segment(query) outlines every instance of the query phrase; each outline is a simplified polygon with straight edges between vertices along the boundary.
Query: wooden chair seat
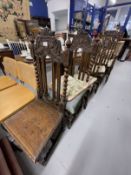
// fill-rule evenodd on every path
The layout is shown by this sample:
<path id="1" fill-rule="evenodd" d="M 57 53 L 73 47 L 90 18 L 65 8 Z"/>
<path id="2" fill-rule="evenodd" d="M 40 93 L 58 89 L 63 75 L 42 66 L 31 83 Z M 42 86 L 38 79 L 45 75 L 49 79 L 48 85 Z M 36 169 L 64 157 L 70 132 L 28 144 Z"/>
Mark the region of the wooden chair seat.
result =
<path id="1" fill-rule="evenodd" d="M 7 76 L 0 76 L 0 91 L 1 91 L 8 88 L 13 86 L 17 84 L 16 82 L 9 77 Z"/>
<path id="2" fill-rule="evenodd" d="M 58 110 L 49 104 L 42 102 L 44 101 L 39 100 L 35 100 L 35 101 L 29 104 L 22 109 L 14 115 L 5 121 L 4 124 L 5 127 L 19 145 L 34 162 L 36 162 L 37 161 L 40 154 L 45 148 L 48 144 L 49 139 L 51 138 L 54 132 L 57 128 L 61 121 L 61 117 L 59 114 Z"/>
<path id="3" fill-rule="evenodd" d="M 13 114 L 17 111 L 19 110 L 27 104 L 33 100 L 34 100 L 35 96 L 33 93 L 23 86 L 21 85 L 18 85 L 11 87 L 3 91 L 0 91 L 0 122 L 1 122 Z"/>
<path id="4" fill-rule="evenodd" d="M 78 79 L 78 74 L 75 74 L 74 77 L 70 76 L 68 77 L 68 81 L 67 96 L 67 100 L 68 102 L 71 101 L 81 94 L 83 92 L 87 90 L 91 85 L 97 81 L 97 78 L 95 77 L 90 76 L 89 80 L 90 81 L 86 82 L 86 75 L 85 77 L 85 81 L 82 81 Z M 65 76 L 62 76 L 61 81 L 61 87 L 62 87 L 63 87 L 64 77 Z M 61 92 L 60 93 L 62 97 L 63 95 L 63 89 L 61 88 Z M 49 86 L 51 90 L 52 86 L 52 85 L 50 84 Z"/>

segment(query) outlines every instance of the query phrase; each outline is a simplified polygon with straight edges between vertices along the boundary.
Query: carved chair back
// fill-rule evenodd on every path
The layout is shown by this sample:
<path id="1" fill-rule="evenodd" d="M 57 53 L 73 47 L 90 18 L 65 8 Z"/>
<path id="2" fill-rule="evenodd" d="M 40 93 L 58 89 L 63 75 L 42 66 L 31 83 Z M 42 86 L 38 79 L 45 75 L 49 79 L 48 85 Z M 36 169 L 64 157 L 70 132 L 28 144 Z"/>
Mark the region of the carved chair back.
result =
<path id="1" fill-rule="evenodd" d="M 115 59 L 115 53 L 118 41 L 118 38 L 109 37 L 105 36 L 103 42 L 104 47 L 106 51 L 105 54 L 105 58 L 103 64 L 106 65 L 107 65 L 110 60 Z"/>
<path id="2" fill-rule="evenodd" d="M 94 53 L 94 61 L 92 70 L 92 74 L 94 74 L 95 72 L 95 74 L 99 73 L 99 69 L 101 73 L 104 73 L 105 72 L 105 68 L 102 67 L 106 66 L 107 66 L 107 65 L 110 60 L 111 58 L 112 60 L 115 51 L 116 41 L 116 40 L 113 41 L 112 37 L 103 36 L 101 41 L 97 43 L 94 43 L 93 51 Z"/>
<path id="3" fill-rule="evenodd" d="M 71 50 L 73 54 L 72 67 L 71 75 L 73 76 L 77 74 L 77 78 L 82 81 L 86 79 L 86 81 L 88 81 L 90 76 L 91 72 L 94 62 L 95 49 L 94 46 L 92 46 L 91 40 L 88 35 L 87 33 L 81 31 L 80 30 L 76 36 L 74 36 L 73 41 L 71 46 Z M 79 55 L 80 59 L 79 64 L 77 61 L 77 66 L 76 65 L 75 58 L 77 58 L 78 52 L 80 49 Z M 76 73 L 76 69 L 77 67 L 77 72 Z"/>
<path id="4" fill-rule="evenodd" d="M 86 32 L 84 32 L 81 30 L 79 30 L 76 36 L 75 34 L 73 37 L 71 35 L 71 39 L 73 39 L 72 45 L 71 48 L 73 52 L 73 63 L 74 65 L 78 65 L 82 63 L 81 62 L 83 56 L 83 52 L 87 51 L 86 49 L 90 47 L 91 45 L 91 39 Z"/>
<path id="5" fill-rule="evenodd" d="M 112 58 L 112 56 L 114 53 L 116 45 L 118 40 L 117 39 L 113 39 L 113 37 L 107 36 L 104 35 L 102 38 L 102 39 L 101 43 L 98 44 L 99 50 L 98 54 L 99 54 L 101 59 L 100 60 L 102 61 L 99 63 L 105 65 L 108 60 Z M 99 58 L 98 55 L 97 57 Z"/>
<path id="6" fill-rule="evenodd" d="M 68 59 L 69 55 L 67 50 L 66 53 L 61 54 L 61 43 L 46 29 L 45 28 L 36 38 L 34 42 L 32 39 L 32 45 L 31 50 L 34 60 L 34 64 L 36 72 L 38 85 L 39 93 L 39 98 L 44 98 L 44 100 L 49 102 L 53 104 L 57 104 L 64 108 L 66 105 L 66 93 L 67 89 L 68 73 Z M 51 63 L 50 65 L 51 71 L 48 71 L 48 68 L 46 62 L 46 58 L 47 56 L 51 58 Z M 64 63 L 64 77 L 61 76 L 61 70 Z M 63 80 L 63 84 L 61 83 Z M 51 78 L 52 75 L 52 80 Z"/>

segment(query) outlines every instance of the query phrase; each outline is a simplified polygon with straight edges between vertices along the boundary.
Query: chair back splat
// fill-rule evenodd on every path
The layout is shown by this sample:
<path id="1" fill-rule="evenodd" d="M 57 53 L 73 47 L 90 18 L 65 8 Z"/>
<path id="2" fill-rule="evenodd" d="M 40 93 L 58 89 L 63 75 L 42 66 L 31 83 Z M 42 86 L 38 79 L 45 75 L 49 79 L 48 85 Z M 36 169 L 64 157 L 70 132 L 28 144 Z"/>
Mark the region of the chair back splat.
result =
<path id="1" fill-rule="evenodd" d="M 76 36 L 74 36 L 73 41 L 71 46 L 71 50 L 73 53 L 73 55 L 72 59 L 73 59 L 71 68 L 71 72 L 70 72 L 73 77 L 75 73 L 76 75 L 75 68 L 77 64 L 78 70 L 78 74 L 77 72 L 78 77 L 77 77 L 78 79 L 83 81 L 83 79 L 84 81 L 86 76 L 86 81 L 90 80 L 89 79 L 90 74 L 93 64 L 93 62 L 92 62 L 94 58 L 95 53 L 94 48 L 96 47 L 93 47 L 91 43 L 91 39 L 89 37 L 86 32 L 81 31 L 80 30 Z M 75 60 L 78 56 L 79 58 L 79 62 L 76 63 Z"/>

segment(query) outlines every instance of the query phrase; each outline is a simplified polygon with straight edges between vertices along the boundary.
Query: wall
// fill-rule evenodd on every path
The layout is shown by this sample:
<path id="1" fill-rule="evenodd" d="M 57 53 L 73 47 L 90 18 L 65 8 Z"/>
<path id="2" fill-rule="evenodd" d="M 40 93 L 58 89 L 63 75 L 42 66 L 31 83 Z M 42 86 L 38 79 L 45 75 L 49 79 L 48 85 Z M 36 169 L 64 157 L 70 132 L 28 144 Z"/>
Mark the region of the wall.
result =
<path id="1" fill-rule="evenodd" d="M 56 19 L 55 23 L 55 27 L 56 31 L 60 31 L 58 32 L 62 31 L 64 31 L 62 32 L 66 31 L 68 26 L 67 27 L 68 19 L 68 14 L 67 16 L 68 12 L 67 10 L 62 10 L 64 11 L 60 11 L 60 13 L 55 13 L 55 21 Z"/>
<path id="2" fill-rule="evenodd" d="M 48 13 L 49 17 L 51 20 L 51 28 L 54 32 L 56 30 L 55 25 L 55 15 L 54 13 L 56 12 L 63 11 L 67 10 L 67 14 L 68 12 L 67 16 L 68 20 L 67 21 L 67 26 L 69 26 L 69 19 L 70 15 L 69 17 L 70 11 L 70 0 L 48 0 L 47 4 L 48 8 Z"/>
<path id="3" fill-rule="evenodd" d="M 44 17 L 48 17 L 48 13 L 47 4 L 45 1 L 46 0 L 30 0 L 31 4 L 30 2 L 31 6 L 30 4 L 30 12 L 31 16 L 35 17 L 34 16 Z"/>
<path id="4" fill-rule="evenodd" d="M 4 18 L 4 14 L 3 12 L 1 13 L 0 14 L 0 42 L 5 42 L 5 39 L 16 40 L 17 38 L 17 36 L 14 23 L 14 19 L 18 18 L 25 19 L 30 19 L 29 6 L 29 1 L 27 0 L 23 0 L 23 1 L 22 5 L 19 5 L 20 1 L 14 0 L 9 0 L 7 1 L 13 3 L 13 8 L 8 8 L 8 15 L 6 19 L 5 20 L 2 18 Z M 0 8 L 0 12 L 3 10 L 4 11 L 1 6 Z M 3 2 L 5 1 L 0 1 Z M 6 5 L 8 5 L 7 3 Z M 1 17 L 2 15 L 3 17 Z"/>

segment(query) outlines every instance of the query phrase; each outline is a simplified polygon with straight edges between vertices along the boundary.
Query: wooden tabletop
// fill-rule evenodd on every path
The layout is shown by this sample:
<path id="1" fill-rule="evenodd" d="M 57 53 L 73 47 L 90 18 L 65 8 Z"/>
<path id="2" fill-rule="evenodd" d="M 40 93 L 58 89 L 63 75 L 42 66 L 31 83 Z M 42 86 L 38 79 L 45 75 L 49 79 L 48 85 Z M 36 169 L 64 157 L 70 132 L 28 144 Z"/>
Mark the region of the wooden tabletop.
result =
<path id="1" fill-rule="evenodd" d="M 1 122 L 6 119 L 12 115 L 17 111 L 19 110 L 27 104 L 31 102 L 35 99 L 35 95 L 29 90 L 23 86 L 21 85 L 16 85 L 14 86 L 9 88 L 2 91 L 0 91 L 0 122 Z"/>
<path id="2" fill-rule="evenodd" d="M 5 127 L 11 135 L 20 146 L 27 155 L 35 162 L 36 162 L 41 152 L 48 142 L 55 130 L 57 128 L 61 121 L 61 117 L 57 109 L 55 108 L 49 104 L 44 103 L 44 102 L 39 100 L 35 100 L 35 101 L 27 105 L 13 116 L 5 121 L 4 124 Z"/>
<path id="3" fill-rule="evenodd" d="M 4 90 L 17 84 L 16 81 L 13 80 L 7 76 L 0 76 L 0 91 Z"/>

